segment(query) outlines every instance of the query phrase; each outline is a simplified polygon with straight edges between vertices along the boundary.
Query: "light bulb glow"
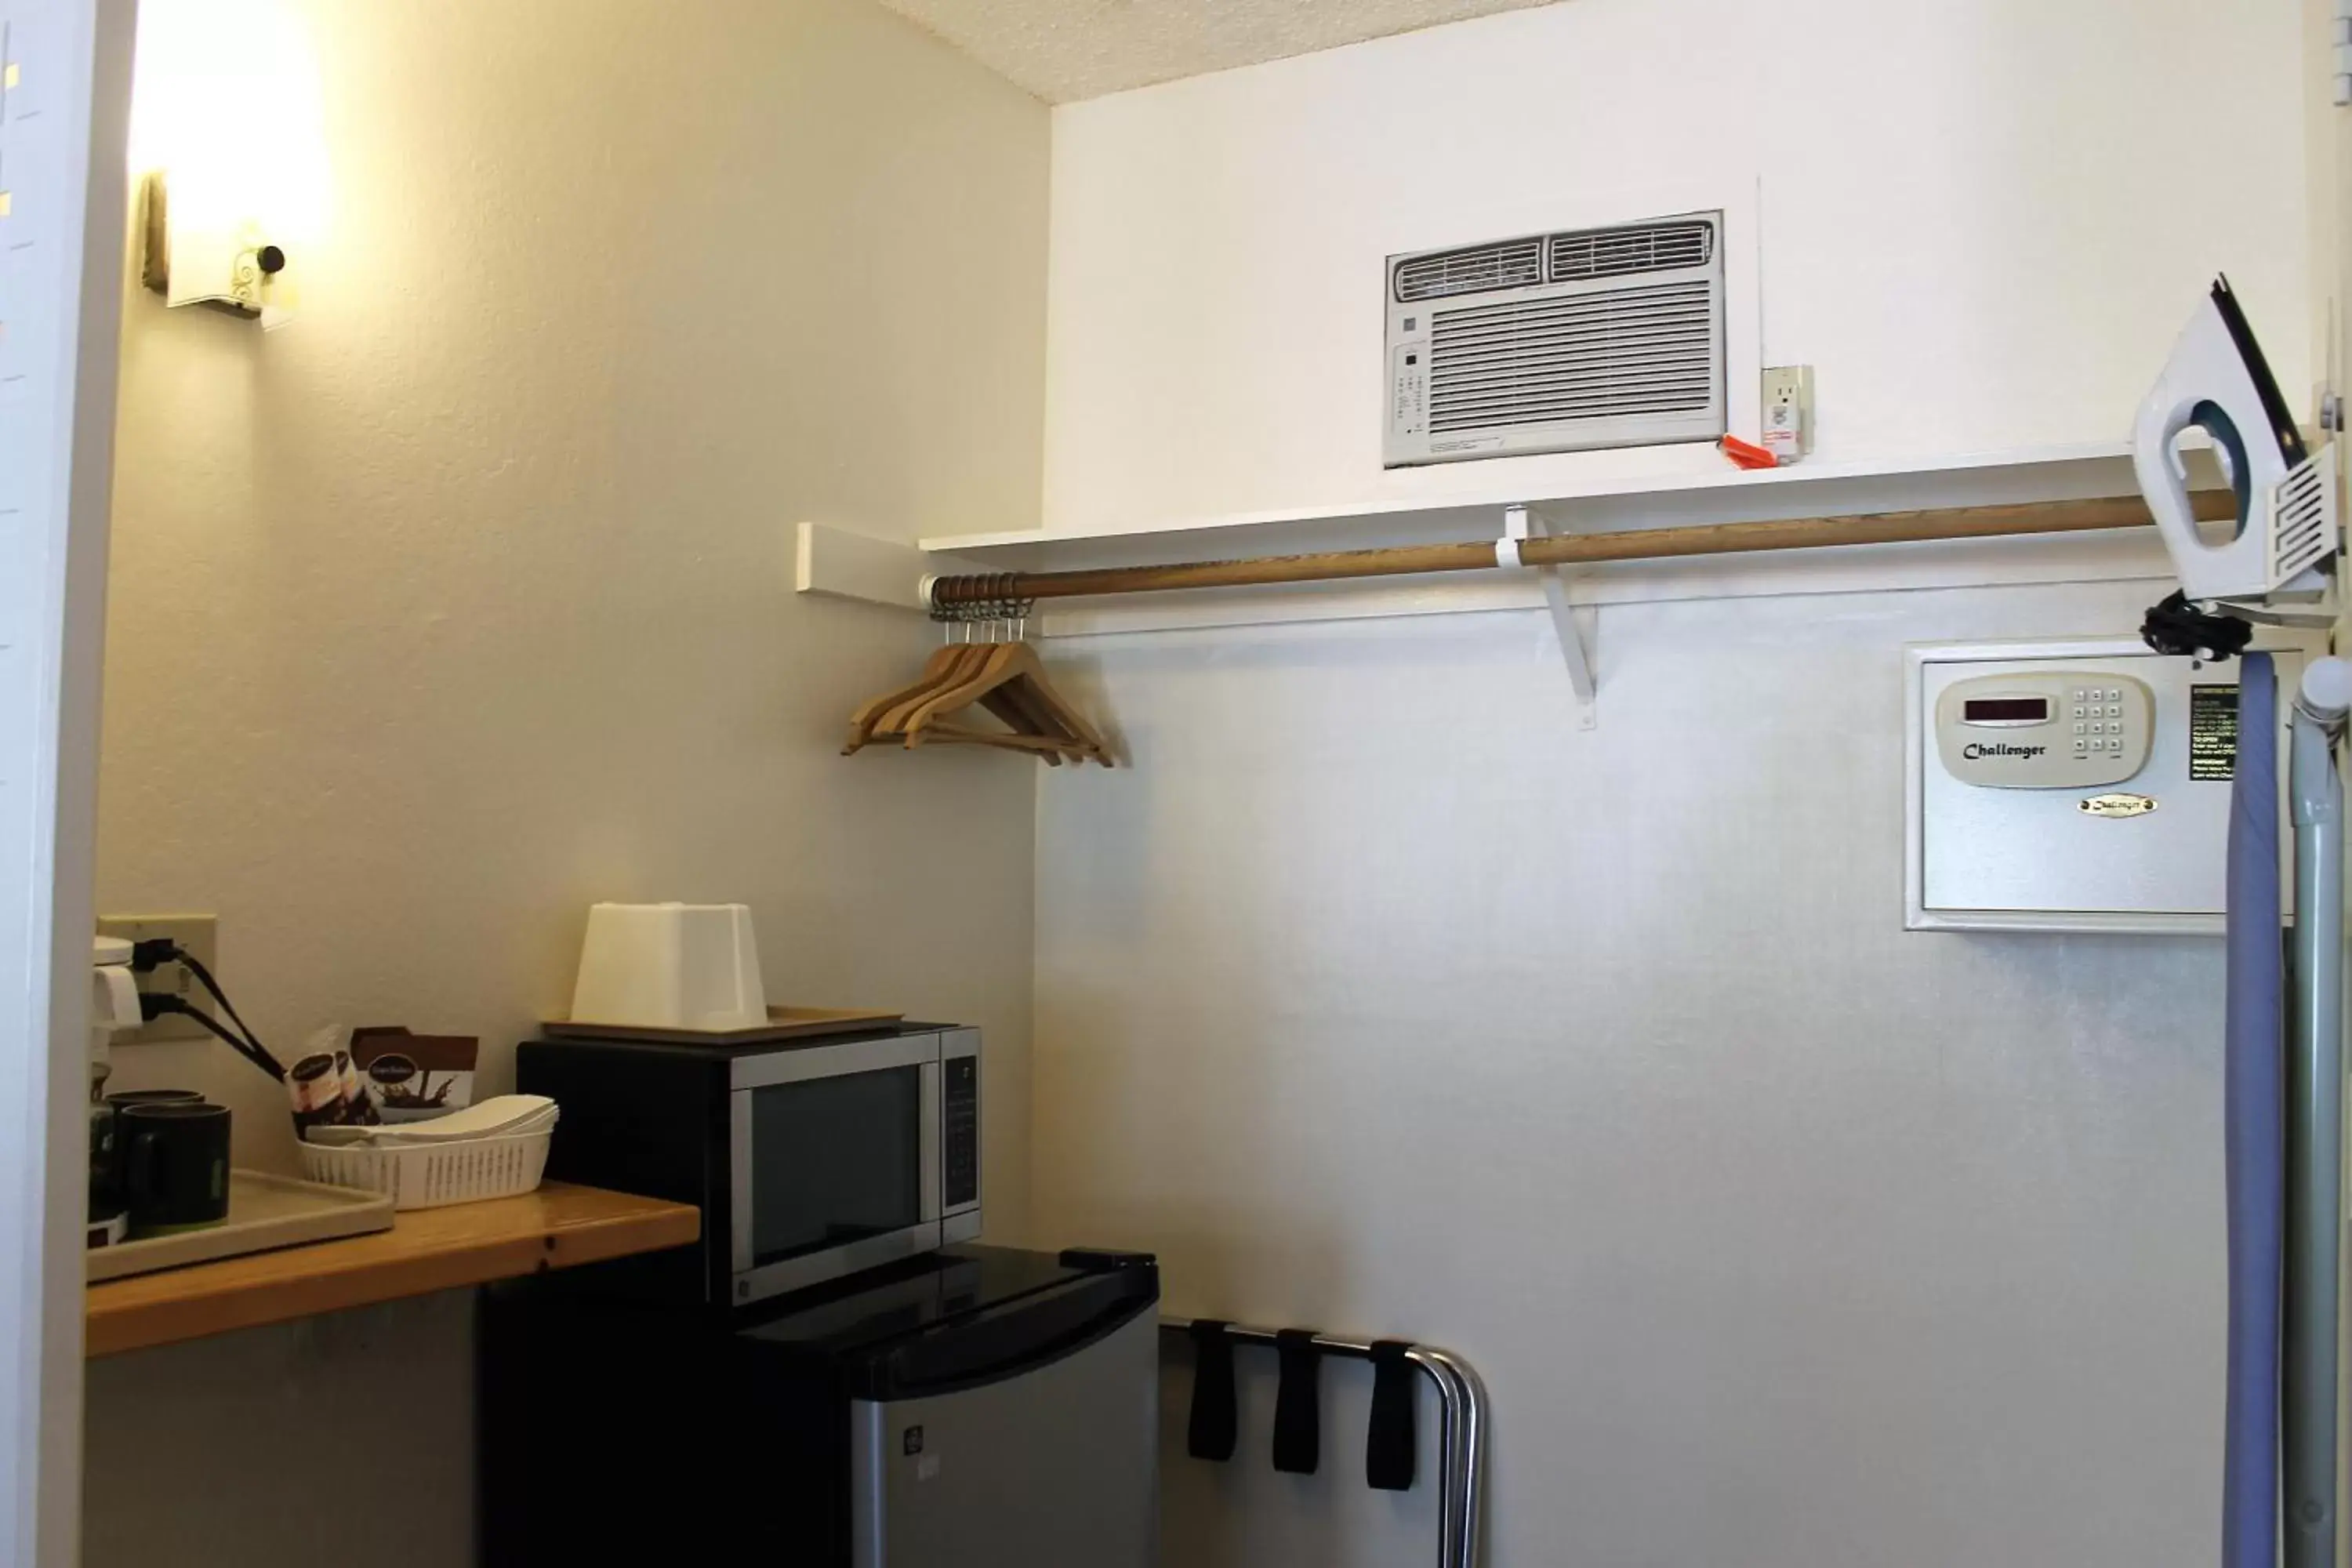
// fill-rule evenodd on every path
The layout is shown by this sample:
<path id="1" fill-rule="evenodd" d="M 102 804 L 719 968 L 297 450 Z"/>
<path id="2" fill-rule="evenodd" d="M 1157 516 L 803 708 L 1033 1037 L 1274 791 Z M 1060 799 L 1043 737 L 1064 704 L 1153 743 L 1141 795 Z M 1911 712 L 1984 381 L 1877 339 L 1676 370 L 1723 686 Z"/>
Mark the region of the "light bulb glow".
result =
<path id="1" fill-rule="evenodd" d="M 323 235 L 331 217 L 331 184 L 317 58 L 300 17 L 280 0 L 144 0 L 140 8 L 130 147 L 131 174 L 165 173 L 172 216 L 216 230 L 246 229 L 294 253 Z"/>

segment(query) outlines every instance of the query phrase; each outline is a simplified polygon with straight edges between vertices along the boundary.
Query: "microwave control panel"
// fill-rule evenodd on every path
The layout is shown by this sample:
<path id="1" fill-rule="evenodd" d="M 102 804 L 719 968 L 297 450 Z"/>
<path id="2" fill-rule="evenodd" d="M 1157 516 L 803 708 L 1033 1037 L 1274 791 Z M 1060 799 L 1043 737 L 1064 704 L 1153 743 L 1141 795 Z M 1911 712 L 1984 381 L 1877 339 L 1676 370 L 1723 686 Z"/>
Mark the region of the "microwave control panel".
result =
<path id="1" fill-rule="evenodd" d="M 949 1214 L 979 1203 L 979 1058 L 974 1055 L 947 1057 L 942 1065 L 944 1082 L 942 1108 L 943 1207 Z"/>
<path id="2" fill-rule="evenodd" d="M 2018 669 L 1958 680 L 1943 688 L 1936 699 L 1936 740 L 1941 761 L 1952 776 L 1968 784 L 2000 788 L 2084 788 L 2123 783 L 2141 772 L 2148 761 L 2153 737 L 2154 700 L 2147 683 L 2110 668 Z"/>

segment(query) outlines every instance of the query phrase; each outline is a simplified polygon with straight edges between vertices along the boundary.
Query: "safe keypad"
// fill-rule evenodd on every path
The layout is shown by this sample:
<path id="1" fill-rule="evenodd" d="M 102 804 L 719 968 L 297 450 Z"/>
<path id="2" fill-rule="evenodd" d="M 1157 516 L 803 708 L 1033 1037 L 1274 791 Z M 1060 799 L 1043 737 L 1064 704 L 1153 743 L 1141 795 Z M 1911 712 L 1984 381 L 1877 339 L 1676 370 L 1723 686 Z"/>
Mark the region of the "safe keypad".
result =
<path id="1" fill-rule="evenodd" d="M 2146 682 L 2118 671 L 2027 668 L 1969 677 L 1944 687 L 1936 696 L 1935 745 L 1948 773 L 1968 784 L 2000 788 L 2094 789 L 2134 777 L 2150 755 L 2154 731 L 2153 701 Z"/>
<path id="2" fill-rule="evenodd" d="M 2074 755 L 2082 758 L 2101 752 L 2119 754 L 2124 751 L 2123 692 L 2120 687 L 2082 687 L 2072 689 L 2072 710 Z"/>

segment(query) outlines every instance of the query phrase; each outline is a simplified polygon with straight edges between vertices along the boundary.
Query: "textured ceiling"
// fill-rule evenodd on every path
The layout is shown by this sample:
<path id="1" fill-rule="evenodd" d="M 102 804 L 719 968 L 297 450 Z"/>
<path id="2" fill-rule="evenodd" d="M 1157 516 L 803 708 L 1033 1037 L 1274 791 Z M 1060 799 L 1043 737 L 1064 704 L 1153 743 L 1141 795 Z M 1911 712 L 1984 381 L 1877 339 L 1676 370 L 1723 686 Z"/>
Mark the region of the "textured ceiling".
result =
<path id="1" fill-rule="evenodd" d="M 1048 102 L 1065 102 L 1162 81 L 1279 58 L 1488 14 L 1547 4 L 1550 0 L 882 0 L 887 6 L 921 25 Z"/>

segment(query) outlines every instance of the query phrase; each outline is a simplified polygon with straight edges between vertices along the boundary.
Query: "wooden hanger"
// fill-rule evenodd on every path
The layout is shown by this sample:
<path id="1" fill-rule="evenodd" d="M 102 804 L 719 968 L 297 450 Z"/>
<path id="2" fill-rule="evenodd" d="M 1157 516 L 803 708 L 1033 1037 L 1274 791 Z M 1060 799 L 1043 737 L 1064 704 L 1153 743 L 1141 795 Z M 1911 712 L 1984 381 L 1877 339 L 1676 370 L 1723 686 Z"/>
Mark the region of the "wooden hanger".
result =
<path id="1" fill-rule="evenodd" d="M 986 660 L 988 646 L 975 642 L 957 645 L 940 679 L 908 689 L 889 707 L 877 726 L 877 733 L 894 736 L 902 734 L 906 721 L 935 694 L 962 683 Z"/>
<path id="2" fill-rule="evenodd" d="M 978 701 L 997 691 L 1009 691 L 1044 723 L 1044 734 L 1059 736 L 1109 766 L 1108 749 L 1103 738 L 1055 689 L 1034 648 L 1024 640 L 990 646 L 985 658 L 965 668 L 965 674 L 909 708 L 893 713 L 894 728 L 910 750 L 922 743 L 928 728 L 941 715 Z"/>
<path id="3" fill-rule="evenodd" d="M 851 717 L 849 736 L 843 749 L 843 755 L 852 754 L 874 739 L 886 714 L 914 693 L 934 689 L 945 679 L 958 655 L 965 651 L 970 645 L 949 643 L 933 651 L 921 674 L 911 684 L 877 696 L 859 707 Z"/>
<path id="4" fill-rule="evenodd" d="M 934 651 L 916 681 L 863 703 L 853 715 L 844 754 L 849 754 L 881 738 L 900 738 L 909 749 L 928 742 L 986 745 L 1034 754 L 1052 766 L 1091 759 L 1112 766 L 1108 744 L 1080 711 L 1055 690 L 1034 649 L 1024 641 L 950 643 Z M 944 722 L 946 716 L 976 704 L 1006 725 L 1003 731 Z"/>
<path id="5" fill-rule="evenodd" d="M 1051 765 L 1060 766 L 1066 756 L 1080 761 L 1086 759 L 1069 754 L 1069 742 L 1039 735 L 1005 731 L 980 731 L 936 722 L 927 731 L 927 742 L 951 744 L 982 744 L 1037 753 Z"/>
<path id="6" fill-rule="evenodd" d="M 945 643 L 932 654 L 920 676 L 910 684 L 870 700 L 852 715 L 850 734 L 842 754 L 849 755 L 878 737 L 897 738 L 901 732 L 898 723 L 927 697 L 962 679 L 985 655 L 990 645 L 978 642 Z"/>
<path id="7" fill-rule="evenodd" d="M 1037 752 L 1049 766 L 1060 767 L 1069 748 L 1065 742 L 1071 738 L 1058 731 L 1050 715 L 1018 686 L 1007 686 L 982 696 L 981 705 L 1005 723 L 1009 731 L 1024 741 L 1034 737 L 1056 743 Z M 1083 761 L 1083 757 L 1071 753 L 1071 760 Z M 981 739 L 988 740 L 988 733 L 982 733 Z"/>

